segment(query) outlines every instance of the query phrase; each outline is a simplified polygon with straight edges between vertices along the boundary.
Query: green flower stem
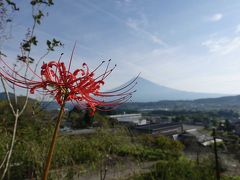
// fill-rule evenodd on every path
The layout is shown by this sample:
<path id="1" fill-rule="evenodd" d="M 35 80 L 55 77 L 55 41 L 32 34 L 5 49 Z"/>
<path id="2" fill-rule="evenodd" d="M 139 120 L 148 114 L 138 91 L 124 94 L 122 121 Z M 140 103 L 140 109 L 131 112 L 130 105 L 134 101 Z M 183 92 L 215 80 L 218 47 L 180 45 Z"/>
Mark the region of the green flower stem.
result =
<path id="1" fill-rule="evenodd" d="M 62 118 L 62 117 L 64 113 L 64 109 L 65 103 L 62 104 L 64 105 L 62 105 L 59 113 L 57 118 L 57 122 L 55 126 L 54 134 L 53 134 L 51 143 L 50 148 L 48 153 L 48 157 L 47 157 L 44 171 L 43 180 L 47 180 L 50 167 L 53 154 L 53 152 L 55 148 L 56 141 L 58 134 Z"/>

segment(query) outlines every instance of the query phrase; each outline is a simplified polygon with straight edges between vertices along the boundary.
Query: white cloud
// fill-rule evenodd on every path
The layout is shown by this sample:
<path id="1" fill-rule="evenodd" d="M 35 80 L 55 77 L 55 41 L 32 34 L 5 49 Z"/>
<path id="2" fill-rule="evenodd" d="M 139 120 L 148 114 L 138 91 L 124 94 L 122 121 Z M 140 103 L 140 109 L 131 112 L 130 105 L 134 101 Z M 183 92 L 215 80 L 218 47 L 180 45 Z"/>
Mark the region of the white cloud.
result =
<path id="1" fill-rule="evenodd" d="M 133 19 L 129 18 L 126 22 L 126 25 L 130 28 L 138 32 L 139 32 L 149 38 L 152 42 L 163 46 L 167 46 L 167 45 L 160 37 L 155 34 L 144 29 L 145 25 L 146 27 L 148 23 L 146 18 L 144 17 L 146 16 L 142 16 L 145 18 L 137 19 Z"/>
<path id="2" fill-rule="evenodd" d="M 223 18 L 223 14 L 219 13 L 217 13 L 208 18 L 209 21 L 215 22 L 219 21 Z"/>
<path id="3" fill-rule="evenodd" d="M 201 44 L 209 50 L 209 52 L 214 53 L 220 55 L 228 55 L 226 54 L 232 55 L 236 52 L 239 52 L 240 46 L 240 24 L 236 27 L 235 31 L 235 35 L 231 36 L 219 37 L 216 33 L 211 36 L 210 37 L 209 39 Z"/>
<path id="4" fill-rule="evenodd" d="M 240 23 L 236 28 L 235 33 L 240 33 Z"/>
<path id="5" fill-rule="evenodd" d="M 143 28 L 147 26 L 148 26 L 148 20 L 144 14 L 141 14 L 141 17 L 138 19 L 136 19 L 128 18 L 126 21 L 114 14 L 96 5 L 95 4 L 88 1 L 86 1 L 88 5 L 95 9 L 100 11 L 105 14 L 113 18 L 119 22 L 124 24 L 128 27 L 136 31 L 141 33 L 143 35 L 147 37 L 153 42 L 163 46 L 167 46 L 167 45 L 162 39 L 151 32 L 148 31 Z M 118 1 L 121 2 L 129 3 L 133 0 L 121 0 L 123 1 Z M 118 2 L 117 0 L 116 2 Z"/>
<path id="6" fill-rule="evenodd" d="M 141 17 L 137 18 L 132 19 L 134 18 L 128 18 L 125 23 L 126 23 L 127 26 L 136 30 L 139 30 L 144 28 L 148 26 L 149 24 L 148 20 L 144 14 L 140 14 L 140 16 Z"/>
<path id="7" fill-rule="evenodd" d="M 231 38 L 228 37 L 215 39 L 211 39 L 206 41 L 201 44 L 206 47 L 207 47 L 210 52 L 212 53 L 216 53 L 222 55 L 230 54 L 231 53 L 237 50 L 238 52 L 240 48 L 240 36 L 236 36 Z"/>
<path id="8" fill-rule="evenodd" d="M 131 3 L 132 0 L 116 0 L 116 3 L 120 4 Z"/>
<path id="9" fill-rule="evenodd" d="M 131 28 L 135 30 L 139 30 L 140 28 L 139 27 L 139 23 L 136 21 L 130 18 L 126 21 L 126 25 Z"/>
<path id="10" fill-rule="evenodd" d="M 151 35 L 152 41 L 160 45 L 163 45 L 164 43 L 159 37 L 155 35 Z"/>

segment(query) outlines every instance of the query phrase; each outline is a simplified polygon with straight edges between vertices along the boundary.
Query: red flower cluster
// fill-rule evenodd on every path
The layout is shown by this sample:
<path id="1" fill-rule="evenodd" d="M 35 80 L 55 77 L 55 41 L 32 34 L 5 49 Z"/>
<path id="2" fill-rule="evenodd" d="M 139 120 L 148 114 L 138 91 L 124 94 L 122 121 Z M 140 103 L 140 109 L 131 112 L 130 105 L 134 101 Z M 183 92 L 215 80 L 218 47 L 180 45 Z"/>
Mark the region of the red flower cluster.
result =
<path id="1" fill-rule="evenodd" d="M 36 90 L 42 89 L 46 94 L 50 94 L 54 96 L 56 100 L 59 105 L 63 105 L 67 101 L 72 101 L 73 103 L 77 103 L 81 106 L 84 104 L 92 110 L 92 115 L 94 114 L 95 110 L 102 106 L 114 107 L 115 106 L 123 103 L 129 100 L 134 92 L 135 92 L 134 88 L 136 84 L 136 78 L 127 84 L 115 90 L 107 92 L 101 92 L 100 90 L 104 83 L 105 79 L 109 76 L 116 66 L 116 64 L 113 68 L 109 68 L 110 64 L 110 59 L 108 62 L 104 71 L 101 75 L 96 76 L 97 71 L 105 62 L 103 61 L 97 68 L 92 71 L 90 71 L 86 63 L 82 63 L 82 68 L 76 70 L 70 73 L 71 59 L 70 61 L 68 69 L 66 67 L 64 63 L 59 61 L 52 61 L 48 63 L 44 63 L 41 68 L 41 75 L 36 74 L 28 65 L 27 69 L 36 77 L 32 79 L 22 75 L 14 69 L 9 66 L 4 60 L 0 58 L 0 62 L 4 65 L 0 67 L 0 75 L 9 82 L 17 86 L 24 88 L 30 89 L 30 93 L 34 94 Z M 35 80 L 37 76 L 39 80 Z"/>

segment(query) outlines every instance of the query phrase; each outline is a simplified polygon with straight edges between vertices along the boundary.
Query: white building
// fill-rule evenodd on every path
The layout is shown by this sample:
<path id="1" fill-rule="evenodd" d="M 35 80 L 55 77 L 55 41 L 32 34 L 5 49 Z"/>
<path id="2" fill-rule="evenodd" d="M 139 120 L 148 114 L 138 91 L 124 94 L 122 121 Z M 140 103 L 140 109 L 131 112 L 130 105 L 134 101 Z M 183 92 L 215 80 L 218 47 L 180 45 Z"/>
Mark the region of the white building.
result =
<path id="1" fill-rule="evenodd" d="M 118 120 L 118 122 L 123 123 L 127 123 L 137 125 L 143 125 L 147 124 L 147 123 L 146 119 L 143 119 L 142 114 L 138 113 L 140 114 L 126 114 L 114 115 L 110 115 L 110 118 L 113 118 Z"/>

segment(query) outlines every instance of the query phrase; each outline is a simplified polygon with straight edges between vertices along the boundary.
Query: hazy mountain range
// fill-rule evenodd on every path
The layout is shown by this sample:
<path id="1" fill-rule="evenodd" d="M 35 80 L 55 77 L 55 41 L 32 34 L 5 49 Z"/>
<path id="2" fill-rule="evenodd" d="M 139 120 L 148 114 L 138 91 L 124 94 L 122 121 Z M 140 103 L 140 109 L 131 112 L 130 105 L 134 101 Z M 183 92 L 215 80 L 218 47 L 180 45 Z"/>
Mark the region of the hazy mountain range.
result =
<path id="1" fill-rule="evenodd" d="M 138 91 L 133 94 L 132 100 L 134 102 L 155 102 L 163 100 L 193 100 L 207 98 L 213 98 L 227 96 L 227 95 L 222 94 L 204 93 L 200 93 L 184 91 L 179 90 L 159 85 L 143 78 L 139 77 L 137 80 L 137 84 L 135 89 Z M 5 95 L 4 93 L 0 93 L 0 99 L 5 99 Z M 10 93 L 11 98 L 14 95 Z"/>
<path id="2" fill-rule="evenodd" d="M 228 96 L 223 94 L 204 93 L 200 93 L 184 91 L 179 90 L 159 85 L 143 78 L 139 77 L 137 80 L 138 83 L 136 87 L 137 91 L 133 96 L 132 99 L 133 102 L 154 102 L 164 100 L 192 100 L 206 98 L 215 98 L 217 97 Z"/>
<path id="3" fill-rule="evenodd" d="M 204 93 L 200 93 L 184 91 L 179 90 L 162 86 L 147 80 L 139 77 L 137 81 L 138 83 L 136 87 L 137 91 L 133 96 L 132 99 L 133 102 L 139 102 L 137 103 L 128 103 L 122 106 L 128 109 L 133 109 L 152 108 L 156 109 L 157 108 L 177 108 L 184 109 L 184 108 L 188 109 L 195 108 L 199 109 L 204 108 L 227 108 L 225 107 L 231 108 L 240 107 L 240 96 L 229 96 L 221 94 Z M 43 108 L 51 110 L 59 108 L 58 104 L 54 101 L 50 102 L 41 102 Z M 5 93 L 0 93 L 0 100 L 6 99 Z M 66 107 L 71 109 L 72 103 L 66 103 Z M 10 97 L 13 98 L 13 94 L 10 94 Z"/>

